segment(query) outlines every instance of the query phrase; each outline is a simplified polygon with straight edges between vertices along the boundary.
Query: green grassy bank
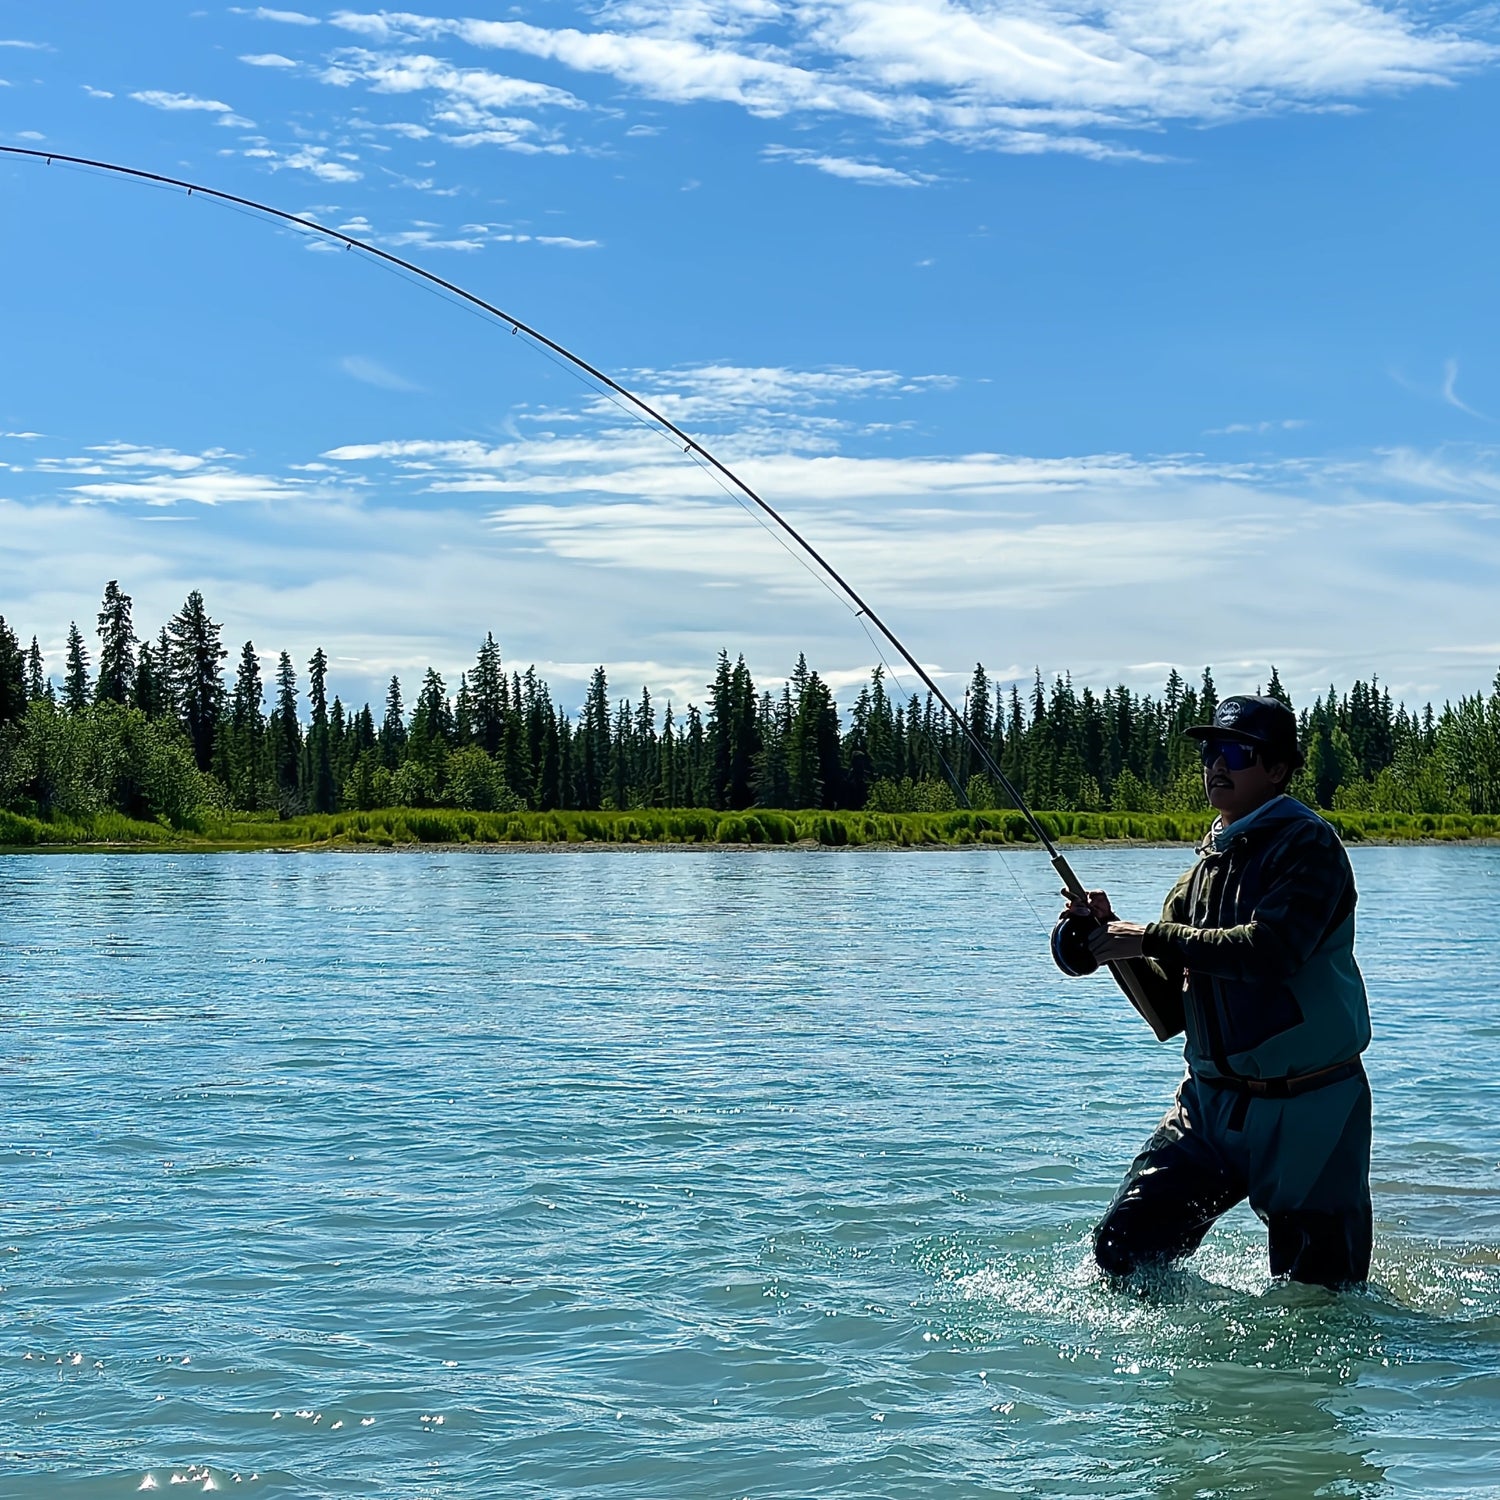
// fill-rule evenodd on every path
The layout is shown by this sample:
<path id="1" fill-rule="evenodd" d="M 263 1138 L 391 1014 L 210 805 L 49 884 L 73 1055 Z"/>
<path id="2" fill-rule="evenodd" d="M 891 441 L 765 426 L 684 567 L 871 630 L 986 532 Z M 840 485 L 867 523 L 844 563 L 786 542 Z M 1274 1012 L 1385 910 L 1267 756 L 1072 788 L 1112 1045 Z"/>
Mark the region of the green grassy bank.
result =
<path id="1" fill-rule="evenodd" d="M 177 850 L 280 848 L 390 847 L 438 844 L 785 845 L 933 847 L 1036 842 L 1020 813 L 1012 811 L 955 811 L 939 813 L 892 813 L 759 810 L 729 813 L 703 809 L 580 812 L 477 813 L 448 809 L 397 808 L 290 819 L 243 816 L 201 820 L 176 828 L 105 813 L 86 820 L 40 820 L 0 811 L 0 849 L 43 849 L 95 847 Z M 1038 815 L 1051 836 L 1061 842 L 1195 843 L 1207 825 L 1208 817 L 1152 813 L 1051 812 Z M 1326 815 L 1347 842 L 1450 842 L 1500 838 L 1500 816 L 1334 812 Z"/>

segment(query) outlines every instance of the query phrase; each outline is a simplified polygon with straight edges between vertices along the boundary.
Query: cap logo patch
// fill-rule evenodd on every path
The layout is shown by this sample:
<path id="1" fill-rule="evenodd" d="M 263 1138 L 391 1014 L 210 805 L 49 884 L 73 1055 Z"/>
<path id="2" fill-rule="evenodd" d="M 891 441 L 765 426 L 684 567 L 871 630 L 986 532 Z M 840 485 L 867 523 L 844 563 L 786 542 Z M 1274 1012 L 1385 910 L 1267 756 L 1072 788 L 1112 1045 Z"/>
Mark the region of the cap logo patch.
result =
<path id="1" fill-rule="evenodd" d="M 1230 726 L 1237 722 L 1241 714 L 1242 706 L 1238 701 L 1230 700 L 1219 705 L 1216 716 L 1216 723 L 1225 726 Z"/>

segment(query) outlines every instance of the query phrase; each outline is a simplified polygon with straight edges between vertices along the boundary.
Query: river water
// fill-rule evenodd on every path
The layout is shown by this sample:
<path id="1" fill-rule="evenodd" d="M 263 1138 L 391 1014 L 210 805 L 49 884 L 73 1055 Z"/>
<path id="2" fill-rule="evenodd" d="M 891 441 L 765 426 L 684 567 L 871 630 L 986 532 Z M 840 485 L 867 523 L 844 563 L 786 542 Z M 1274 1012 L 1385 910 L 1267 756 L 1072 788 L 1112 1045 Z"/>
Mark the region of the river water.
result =
<path id="1" fill-rule="evenodd" d="M 1356 849 L 1362 958 L 1374 1009 L 1376 1269 L 1368 1292 L 1337 1295 L 1269 1281 L 1261 1225 L 1243 1208 L 1226 1217 L 1193 1262 L 1142 1297 L 1102 1285 L 1087 1253 L 1089 1228 L 1169 1098 L 1181 1067 L 1103 980 L 1063 981 L 1045 954 L 1055 879 L 1034 852 L 653 852 L 0 858 L 0 1286 L 0 1496 L 114 1496 L 176 1485 L 271 1496 L 1500 1496 L 1500 1023 L 1495 971 L 1500 849 Z M 1075 863 L 1128 914 L 1150 915 L 1187 857 L 1181 850 L 1082 850 Z"/>

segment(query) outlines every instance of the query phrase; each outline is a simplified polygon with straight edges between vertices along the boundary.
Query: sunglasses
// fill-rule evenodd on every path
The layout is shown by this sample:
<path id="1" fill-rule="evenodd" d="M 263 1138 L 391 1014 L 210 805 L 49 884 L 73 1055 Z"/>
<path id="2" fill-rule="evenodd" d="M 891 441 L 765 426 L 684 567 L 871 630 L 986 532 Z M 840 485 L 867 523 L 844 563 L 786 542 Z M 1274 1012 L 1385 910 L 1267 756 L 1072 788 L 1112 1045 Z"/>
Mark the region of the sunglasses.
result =
<path id="1" fill-rule="evenodd" d="M 1205 767 L 1211 767 L 1222 758 L 1229 772 L 1243 771 L 1255 763 L 1259 753 L 1258 746 L 1235 740 L 1210 738 L 1202 741 L 1200 747 L 1202 762 Z"/>

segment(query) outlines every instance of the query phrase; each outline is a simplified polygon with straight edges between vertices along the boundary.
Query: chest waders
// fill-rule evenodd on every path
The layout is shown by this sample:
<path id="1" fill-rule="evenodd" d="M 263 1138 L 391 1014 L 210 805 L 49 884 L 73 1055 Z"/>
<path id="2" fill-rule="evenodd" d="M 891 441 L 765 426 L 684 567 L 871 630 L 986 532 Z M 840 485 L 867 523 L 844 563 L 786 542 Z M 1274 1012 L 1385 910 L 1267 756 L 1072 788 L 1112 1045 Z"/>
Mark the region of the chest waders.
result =
<path id="1" fill-rule="evenodd" d="M 1354 889 L 1343 848 L 1320 839 L 1309 856 L 1328 861 L 1327 898 L 1316 920 L 1322 933 L 1306 963 L 1287 979 L 1237 980 L 1185 969 L 1182 978 L 1189 1069 L 1167 1114 L 1139 1153 L 1094 1234 L 1095 1259 L 1103 1271 L 1117 1277 L 1192 1254 L 1220 1215 L 1245 1199 L 1268 1228 L 1271 1274 L 1332 1287 L 1359 1284 L 1368 1276 L 1372 1242 L 1369 1184 L 1371 1096 L 1359 1054 L 1324 1063 L 1327 1045 L 1363 1047 L 1369 1030 L 1339 1026 L 1353 991 L 1324 977 L 1352 972 L 1363 1010 L 1363 989 L 1352 960 Z M 1261 838 L 1206 855 L 1167 900 L 1163 921 L 1205 932 L 1254 922 L 1259 900 L 1274 893 L 1265 872 L 1280 840 Z M 1277 1060 L 1286 1071 L 1256 1077 L 1242 1068 Z M 1332 1023 L 1320 1015 L 1323 1008 L 1339 1013 Z"/>

